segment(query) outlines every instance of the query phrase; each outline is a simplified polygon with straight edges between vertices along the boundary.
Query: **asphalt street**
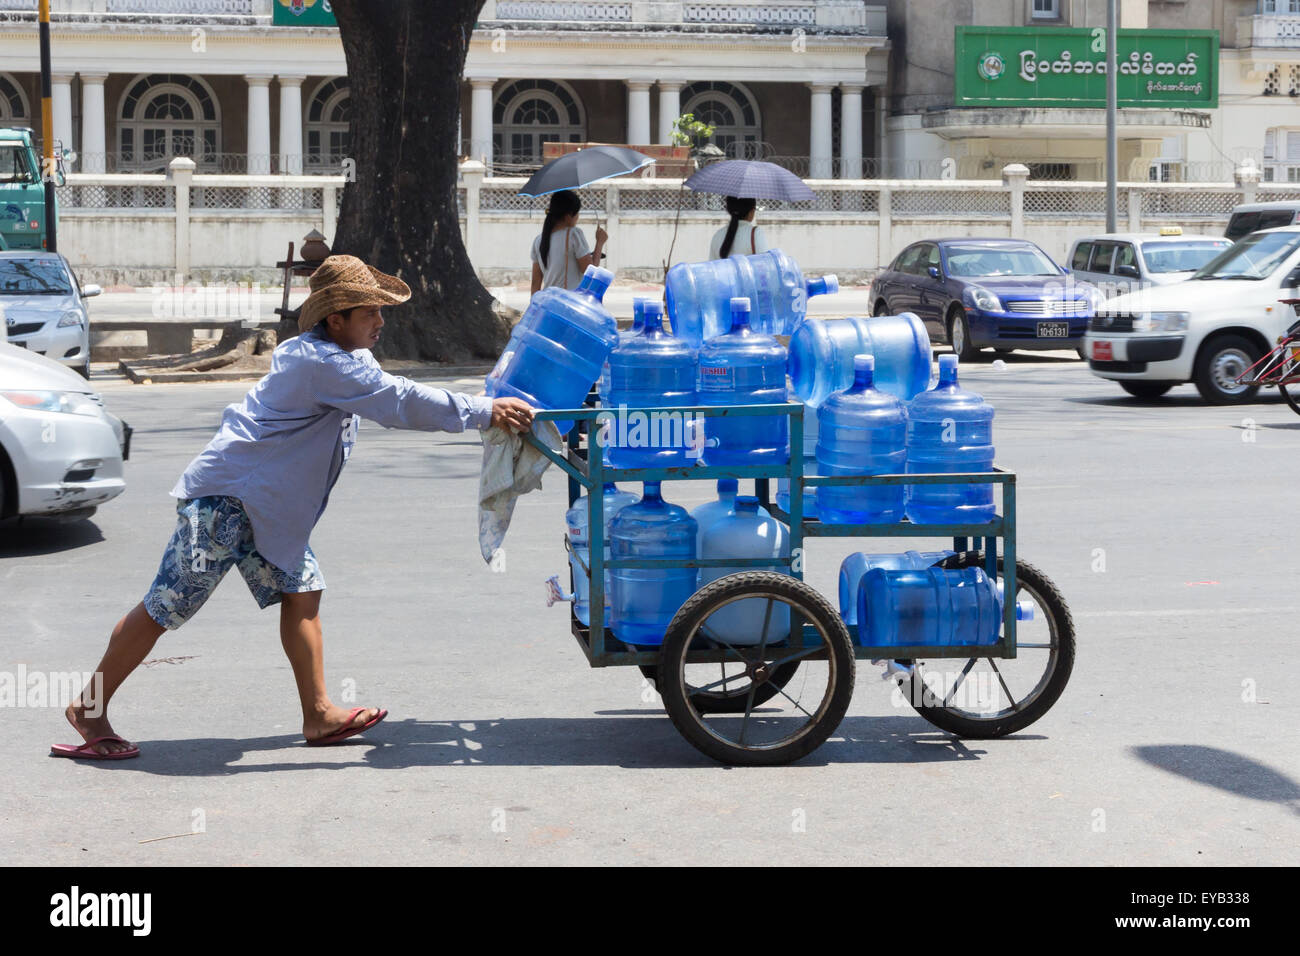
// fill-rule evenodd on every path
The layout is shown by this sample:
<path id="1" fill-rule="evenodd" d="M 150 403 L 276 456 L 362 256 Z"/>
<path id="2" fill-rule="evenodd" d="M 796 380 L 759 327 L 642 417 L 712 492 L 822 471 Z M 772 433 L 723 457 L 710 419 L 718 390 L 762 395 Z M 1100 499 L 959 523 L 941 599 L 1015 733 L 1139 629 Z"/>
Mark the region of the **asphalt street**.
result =
<path id="1" fill-rule="evenodd" d="M 392 432 L 368 423 L 312 540 L 329 586 L 323 605 L 327 679 L 337 702 L 389 707 L 389 719 L 364 737 L 329 750 L 303 747 L 296 692 L 278 641 L 276 611 L 259 612 L 238 576 L 229 577 L 190 625 L 165 635 L 110 709 L 116 728 L 141 746 L 141 758 L 109 764 L 49 759 L 49 744 L 77 742 L 56 705 L 0 708 L 2 858 L 18 864 L 857 864 L 1293 865 L 1300 861 L 1300 713 L 1295 584 L 1295 467 L 1300 420 L 1278 400 L 1229 409 L 1204 406 L 1189 385 L 1157 403 L 1140 403 L 1092 376 L 1070 353 L 964 365 L 962 381 L 995 404 L 998 464 L 1019 474 L 1019 554 L 1053 578 L 1074 611 L 1079 655 L 1066 693 L 1042 720 L 1008 739 L 960 741 L 936 729 L 891 695 L 877 668 L 862 662 L 854 701 L 837 735 L 800 763 L 772 769 L 723 769 L 681 739 L 635 668 L 590 669 L 567 629 L 566 607 L 545 607 L 543 579 L 564 569 L 565 482 L 552 470 L 543 489 L 520 500 L 499 573 L 480 559 L 476 537 L 478 436 Z M 137 428 L 125 494 L 84 523 L 32 521 L 0 527 L 0 672 L 90 671 L 114 622 L 145 593 L 175 520 L 169 488 L 247 384 L 134 386 L 97 372 L 107 406 Z M 893 550 L 892 542 L 813 542 L 806 578 L 834 600 L 838 562 L 849 549 Z M 672 484 L 664 496 L 683 504 L 704 501 L 707 489 Z M 466 379 L 442 384 L 471 392 L 482 383 Z"/>

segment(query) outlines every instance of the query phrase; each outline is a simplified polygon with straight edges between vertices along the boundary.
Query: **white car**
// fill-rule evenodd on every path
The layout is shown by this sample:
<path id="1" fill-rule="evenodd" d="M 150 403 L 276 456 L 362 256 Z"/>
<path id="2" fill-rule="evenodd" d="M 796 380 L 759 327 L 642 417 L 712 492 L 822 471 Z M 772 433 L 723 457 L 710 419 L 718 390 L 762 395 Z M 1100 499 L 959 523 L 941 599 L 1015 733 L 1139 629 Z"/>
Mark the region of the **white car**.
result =
<path id="1" fill-rule="evenodd" d="M 9 344 L 0 343 L 0 519 L 20 515 L 45 515 L 71 519 L 90 517 L 98 506 L 121 494 L 125 487 L 123 463 L 129 454 L 130 428 L 105 410 L 101 399 L 78 374 L 55 361 Z"/>
<path id="2" fill-rule="evenodd" d="M 1068 260 L 1072 276 L 1100 288 L 1107 298 L 1155 285 L 1168 285 L 1185 280 L 1233 244 L 1229 239 L 1215 236 L 1183 235 L 1181 229 L 1173 227 L 1162 230 L 1159 234 L 1113 233 L 1080 238 L 1073 243 Z"/>
<path id="3" fill-rule="evenodd" d="M 1180 383 L 1193 382 L 1207 402 L 1227 405 L 1251 400 L 1259 389 L 1238 384 L 1238 377 L 1270 350 L 1296 318 L 1291 308 L 1278 300 L 1295 296 L 1294 288 L 1300 284 L 1300 225 L 1255 232 L 1232 246 L 1186 281 L 1119 296 L 1105 303 L 1090 323 L 1084 342 L 1091 371 L 1100 377 L 1118 382 L 1132 396 L 1154 399 Z"/>
<path id="4" fill-rule="evenodd" d="M 86 299 L 101 294 L 100 286 L 89 284 L 82 287 L 65 257 L 61 254 L 43 251 L 0 251 L 0 323 L 9 342 L 50 358 L 76 370 L 87 380 L 90 374 L 90 352 L 89 317 Z"/>

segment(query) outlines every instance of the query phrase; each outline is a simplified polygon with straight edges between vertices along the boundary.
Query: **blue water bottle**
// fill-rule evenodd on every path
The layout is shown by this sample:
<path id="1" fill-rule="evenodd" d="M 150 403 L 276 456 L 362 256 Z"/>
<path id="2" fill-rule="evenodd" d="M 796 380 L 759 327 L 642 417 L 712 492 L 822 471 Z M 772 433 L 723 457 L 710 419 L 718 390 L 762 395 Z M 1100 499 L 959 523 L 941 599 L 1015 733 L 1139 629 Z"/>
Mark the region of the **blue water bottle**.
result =
<path id="1" fill-rule="evenodd" d="M 805 280 L 795 262 L 778 249 L 755 255 L 694 263 L 679 263 L 668 270 L 665 283 L 666 306 L 674 334 L 691 342 L 698 347 L 709 339 L 727 332 L 730 327 L 730 300 L 736 297 L 750 298 L 752 311 L 751 326 L 755 331 L 771 335 L 789 335 L 807 310 L 807 300 L 812 296 L 839 292 L 838 280 L 832 275 Z"/>
<path id="2" fill-rule="evenodd" d="M 907 403 L 930 384 L 932 355 L 929 337 L 924 325 L 915 314 L 905 313 L 899 316 L 859 317 L 825 320 L 807 316 L 794 330 L 789 341 L 789 373 L 796 396 L 813 408 L 819 408 L 830 395 L 851 386 L 854 379 L 854 357 L 859 354 L 871 354 L 875 360 L 874 387 Z"/>
<path id="3" fill-rule="evenodd" d="M 818 471 L 822 476 L 851 476 L 903 474 L 906 462 L 907 415 L 899 400 L 872 387 L 873 357 L 859 354 L 855 360 L 855 381 L 849 390 L 832 394 L 818 411 L 819 439 L 816 448 Z M 902 520 L 904 513 L 904 485 L 871 485 L 817 486 L 817 508 L 819 520 L 825 523 L 890 523 Z"/>
<path id="4" fill-rule="evenodd" d="M 701 505 L 692 510 L 691 515 L 696 520 L 698 528 L 697 548 L 702 548 L 704 532 L 715 522 L 734 513 L 739 484 L 735 478 L 718 479 L 716 485 L 717 499 Z"/>
<path id="5" fill-rule="evenodd" d="M 920 570 L 887 571 L 879 568 L 868 571 L 861 580 L 858 598 L 859 643 L 866 646 L 931 646 L 986 645 L 996 643 L 1001 623 L 1001 594 L 981 568 L 946 569 L 932 567 Z"/>
<path id="6" fill-rule="evenodd" d="M 731 300 L 732 322 L 730 331 L 709 340 L 699 351 L 699 405 L 706 406 L 784 404 L 786 400 L 786 350 L 775 338 L 752 331 L 749 326 L 750 304 L 748 298 L 738 297 Z M 790 454 L 788 415 L 708 417 L 704 423 L 703 463 L 708 466 L 786 464 Z"/>
<path id="7" fill-rule="evenodd" d="M 617 638 L 629 645 L 660 645 L 673 615 L 697 588 L 698 569 L 681 567 L 650 569 L 625 568 L 612 570 L 611 626 Z M 696 560 L 697 524 L 684 508 L 663 501 L 660 492 L 660 482 L 644 482 L 644 495 L 640 501 L 622 509 L 614 520 L 610 533 L 612 557 L 616 559 L 662 558 L 682 562 Z"/>
<path id="8" fill-rule="evenodd" d="M 670 408 L 696 405 L 696 350 L 687 343 L 666 333 L 662 327 L 662 305 L 649 300 L 644 305 L 644 324 L 640 333 L 624 338 L 610 356 L 611 385 L 608 417 L 602 416 L 609 463 L 616 468 L 652 468 L 692 465 L 695 459 L 689 455 L 693 448 L 686 415 L 679 412 L 640 412 L 627 410 L 646 408 Z"/>
<path id="9" fill-rule="evenodd" d="M 994 449 L 992 441 L 993 407 L 978 395 L 960 388 L 957 381 L 957 357 L 943 354 L 939 359 L 940 375 L 936 387 L 917 396 L 908 406 L 907 445 L 907 474 L 985 473 L 993 471 Z M 906 512 L 908 519 L 915 524 L 976 524 L 991 521 L 995 516 L 992 484 L 919 484 L 908 486 Z"/>
<path id="10" fill-rule="evenodd" d="M 575 614 L 582 624 L 590 626 L 590 575 L 588 495 L 578 498 L 566 514 L 575 608 Z M 604 483 L 603 490 L 604 555 L 607 562 L 610 556 L 610 530 L 615 516 L 625 507 L 638 501 L 636 494 L 620 491 L 614 483 Z M 610 624 L 610 575 L 606 570 L 604 587 L 605 599 L 604 624 Z"/>
<path id="11" fill-rule="evenodd" d="M 640 333 L 644 325 L 644 307 L 648 300 L 643 297 L 635 297 L 633 301 L 633 321 L 630 331 L 619 331 L 619 345 Z M 610 367 L 608 358 L 604 364 L 598 388 L 600 403 L 601 407 L 608 407 L 609 403 L 610 379 Z"/>
<path id="12" fill-rule="evenodd" d="M 701 559 L 772 559 L 790 556 L 790 537 L 787 527 L 761 508 L 757 496 L 736 496 L 734 512 L 714 521 L 701 532 L 702 544 L 699 554 Z M 787 640 L 790 632 L 789 605 L 756 597 L 733 602 L 714 612 L 703 622 L 702 629 L 706 635 L 729 645 L 755 645 L 765 642 L 769 644 Z M 733 573 L 752 569 L 737 567 L 700 568 L 700 587 Z M 788 574 L 788 565 L 773 563 L 771 571 Z"/>
<path id="13" fill-rule="evenodd" d="M 921 570 L 932 566 L 954 555 L 953 551 L 927 552 L 908 551 L 895 554 L 869 554 L 858 552 L 848 555 L 842 562 L 839 574 L 839 607 L 841 616 L 853 635 L 857 635 L 857 616 L 858 594 L 861 581 L 867 571 L 877 568 L 885 570 Z"/>
<path id="14" fill-rule="evenodd" d="M 618 323 L 600 302 L 614 277 L 610 271 L 590 265 L 578 290 L 570 291 L 556 286 L 538 291 L 513 330 L 507 346 L 485 382 L 488 396 L 517 396 L 538 409 L 578 408 L 582 406 L 593 383 L 597 382 L 606 358 L 618 341 Z M 562 435 L 572 427 L 572 421 L 556 421 Z"/>

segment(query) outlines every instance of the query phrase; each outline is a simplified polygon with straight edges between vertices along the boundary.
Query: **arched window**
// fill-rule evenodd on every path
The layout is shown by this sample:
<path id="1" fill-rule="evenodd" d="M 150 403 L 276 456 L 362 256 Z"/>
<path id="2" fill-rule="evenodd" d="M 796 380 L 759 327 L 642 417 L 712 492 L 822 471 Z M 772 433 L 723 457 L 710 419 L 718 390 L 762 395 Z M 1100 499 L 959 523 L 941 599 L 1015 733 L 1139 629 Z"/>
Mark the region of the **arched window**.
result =
<path id="1" fill-rule="evenodd" d="M 568 85 L 557 81 L 528 79 L 515 81 L 504 87 L 495 98 L 493 113 L 494 158 L 499 162 L 528 164 L 540 162 L 542 158 L 542 144 L 546 142 L 582 142 L 586 140 L 585 120 L 577 96 Z"/>
<path id="2" fill-rule="evenodd" d="M 760 115 L 752 95 L 741 85 L 718 81 L 693 82 L 681 92 L 682 113 L 691 113 L 697 119 L 714 127 L 715 131 L 711 142 L 732 158 L 760 158 L 748 154 L 758 148 L 762 140 Z"/>
<path id="3" fill-rule="evenodd" d="M 22 90 L 11 75 L 0 73 L 0 125 L 18 125 L 20 120 L 24 126 L 31 116 L 28 111 L 27 102 Z"/>
<path id="4" fill-rule="evenodd" d="M 137 78 L 128 85 L 119 110 L 118 136 L 120 167 L 123 171 L 163 172 L 172 157 L 187 156 L 193 159 L 201 171 L 217 171 L 219 166 L 220 124 L 215 98 L 204 82 L 191 76 L 173 74 L 152 74 Z"/>
<path id="5" fill-rule="evenodd" d="M 350 91 L 346 76 L 321 82 L 309 100 L 306 123 L 304 172 L 334 171 L 350 153 Z"/>

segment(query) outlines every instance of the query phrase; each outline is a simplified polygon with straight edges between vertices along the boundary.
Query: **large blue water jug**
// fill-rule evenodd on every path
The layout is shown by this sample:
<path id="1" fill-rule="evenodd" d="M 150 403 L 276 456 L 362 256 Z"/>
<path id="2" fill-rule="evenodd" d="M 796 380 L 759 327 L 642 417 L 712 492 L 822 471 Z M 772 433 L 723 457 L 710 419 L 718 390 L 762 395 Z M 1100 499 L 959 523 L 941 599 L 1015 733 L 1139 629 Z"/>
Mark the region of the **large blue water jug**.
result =
<path id="1" fill-rule="evenodd" d="M 857 354 L 871 354 L 875 361 L 874 383 L 876 388 L 906 403 L 930 385 L 932 355 L 929 337 L 924 325 L 915 314 L 905 313 L 897 316 L 857 317 L 835 320 L 807 317 L 793 330 L 789 345 L 789 372 L 796 395 L 814 409 L 820 407 L 830 395 L 850 387 L 854 378 L 853 360 Z"/>
<path id="2" fill-rule="evenodd" d="M 697 524 L 697 550 L 702 549 L 704 531 L 717 521 L 734 513 L 739 484 L 736 479 L 725 478 L 717 480 L 716 487 L 717 499 L 698 506 L 690 512 Z"/>
<path id="3" fill-rule="evenodd" d="M 588 496 L 584 495 L 577 499 L 572 507 L 566 512 L 567 532 L 569 543 L 569 558 L 572 574 L 575 614 L 584 625 L 590 625 L 590 597 L 589 574 L 590 570 Z M 603 491 L 604 559 L 607 563 L 611 554 L 609 533 L 615 516 L 625 507 L 636 502 L 638 498 L 634 493 L 620 491 L 614 483 L 604 483 Z M 610 624 L 610 576 L 607 569 L 604 576 L 604 624 Z"/>
<path id="4" fill-rule="evenodd" d="M 604 362 L 618 341 L 618 323 L 600 302 L 614 277 L 610 271 L 591 265 L 578 291 L 554 287 L 539 290 L 514 328 L 505 350 L 485 382 L 488 396 L 514 396 L 522 399 L 540 409 L 581 408 L 593 383 L 599 378 Z M 556 421 L 562 434 L 572 428 L 572 421 Z"/>
<path id="5" fill-rule="evenodd" d="M 943 354 L 939 359 L 940 377 L 936 387 L 917 396 L 908 406 L 907 447 L 907 472 L 912 474 L 943 473 L 985 473 L 993 471 L 994 448 L 992 440 L 993 407 L 976 394 L 959 388 L 957 380 L 957 357 Z M 995 518 L 993 484 L 918 484 L 908 486 L 906 513 L 911 522 L 921 524 L 984 523 Z"/>
<path id="6" fill-rule="evenodd" d="M 611 382 L 608 420 L 604 417 L 609 463 L 616 468 L 676 467 L 695 464 L 697 446 L 688 433 L 688 417 L 680 412 L 644 413 L 627 410 L 643 408 L 671 408 L 696 405 L 697 376 L 696 348 L 662 330 L 662 304 L 651 301 L 644 304 L 644 324 L 641 332 L 622 340 L 610 357 Z"/>
<path id="7" fill-rule="evenodd" d="M 1002 599 L 999 590 L 981 568 L 946 569 L 931 567 L 925 569 L 892 571 L 878 568 L 867 571 L 860 582 L 858 594 L 858 641 L 864 646 L 913 646 L 987 645 L 995 643 L 1001 630 Z"/>
<path id="8" fill-rule="evenodd" d="M 866 572 L 875 568 L 886 570 L 921 570 L 932 566 L 954 555 L 953 551 L 927 552 L 908 551 L 904 553 L 888 554 L 869 554 L 858 552 L 848 555 L 842 562 L 839 574 L 839 607 L 841 616 L 853 635 L 857 634 L 857 611 L 859 586 Z"/>
<path id="9" fill-rule="evenodd" d="M 702 533 L 701 559 L 759 559 L 788 557 L 790 553 L 790 537 L 785 525 L 765 512 L 754 496 L 736 496 L 734 513 L 713 522 Z M 701 627 L 706 635 L 730 645 L 756 645 L 764 641 L 770 644 L 787 640 L 790 628 L 789 606 L 779 601 L 770 602 L 761 598 L 748 598 L 731 603 L 712 613 Z M 750 569 L 738 567 L 700 568 L 700 587 L 730 574 Z M 774 563 L 770 570 L 788 574 L 788 565 Z"/>
<path id="10" fill-rule="evenodd" d="M 697 346 L 728 331 L 731 319 L 730 300 L 736 297 L 750 298 L 752 311 L 751 324 L 755 331 L 771 335 L 789 335 L 806 312 L 808 297 L 839 292 L 838 281 L 834 275 L 805 280 L 794 260 L 778 249 L 755 255 L 694 263 L 679 263 L 668 270 L 665 285 L 666 306 L 674 334 Z"/>
<path id="11" fill-rule="evenodd" d="M 786 350 L 774 337 L 754 332 L 749 326 L 750 304 L 748 299 L 739 297 L 732 300 L 732 325 L 730 331 L 709 340 L 699 351 L 699 406 L 782 404 L 786 401 Z M 788 462 L 789 450 L 788 416 L 783 414 L 759 416 L 707 417 L 704 422 L 703 464 L 711 466 L 784 464 Z"/>
<path id="12" fill-rule="evenodd" d="M 675 613 L 697 588 L 698 568 L 673 567 L 661 569 L 616 569 L 611 571 L 612 585 L 611 628 L 620 640 L 633 645 L 661 645 L 667 627 Z M 683 562 L 696 560 L 697 524 L 685 509 L 662 500 L 659 482 L 645 482 L 643 499 L 619 511 L 611 528 L 611 550 L 614 559 L 663 558 Z"/>
<path id="13" fill-rule="evenodd" d="M 831 395 L 818 411 L 819 439 L 816 448 L 817 471 L 824 476 L 850 476 L 903 474 L 906 463 L 907 415 L 899 399 L 873 388 L 873 358 L 867 354 L 855 358 L 855 381 L 850 389 Z M 904 515 L 904 485 L 817 486 L 817 508 L 819 520 L 825 523 L 889 523 L 901 521 Z"/>
<path id="14" fill-rule="evenodd" d="M 619 345 L 640 333 L 644 325 L 644 307 L 648 300 L 642 297 L 634 297 L 633 302 L 633 318 L 631 330 L 619 332 Z M 603 367 L 598 387 L 598 393 L 601 406 L 606 408 L 609 404 L 610 376 L 610 367 L 608 358 Z"/>

